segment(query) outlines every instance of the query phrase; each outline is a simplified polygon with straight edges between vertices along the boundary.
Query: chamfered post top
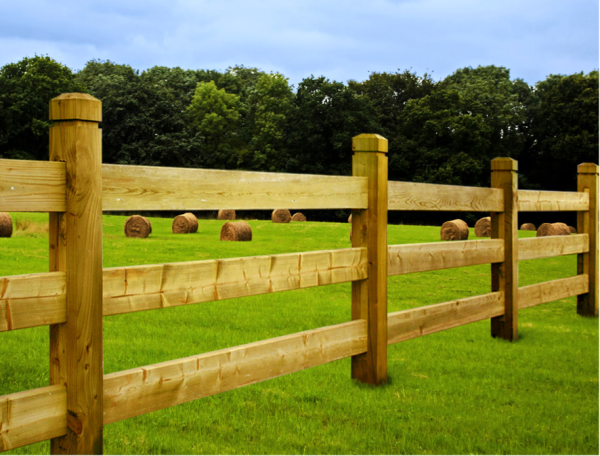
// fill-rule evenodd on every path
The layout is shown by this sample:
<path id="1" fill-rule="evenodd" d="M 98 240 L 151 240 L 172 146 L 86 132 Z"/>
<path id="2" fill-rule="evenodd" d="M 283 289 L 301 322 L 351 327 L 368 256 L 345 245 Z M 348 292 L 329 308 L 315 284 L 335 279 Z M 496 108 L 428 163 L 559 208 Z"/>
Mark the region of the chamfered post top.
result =
<path id="1" fill-rule="evenodd" d="M 362 134 L 357 136 L 353 137 L 352 142 L 352 146 L 353 152 L 371 152 L 388 153 L 388 140 L 385 138 L 377 134 Z"/>
<path id="2" fill-rule="evenodd" d="M 583 163 L 577 166 L 578 175 L 579 174 L 594 174 L 598 175 L 599 173 L 599 167 L 597 164 L 591 163 Z"/>
<path id="3" fill-rule="evenodd" d="M 496 158 L 491 161 L 491 171 L 518 171 L 518 162 L 512 158 L 504 157 L 499 157 L 501 158 Z"/>
<path id="4" fill-rule="evenodd" d="M 51 100 L 49 114 L 51 120 L 61 121 L 62 120 L 75 120 L 100 122 L 102 119 L 102 103 L 91 95 L 82 93 L 65 93 Z"/>

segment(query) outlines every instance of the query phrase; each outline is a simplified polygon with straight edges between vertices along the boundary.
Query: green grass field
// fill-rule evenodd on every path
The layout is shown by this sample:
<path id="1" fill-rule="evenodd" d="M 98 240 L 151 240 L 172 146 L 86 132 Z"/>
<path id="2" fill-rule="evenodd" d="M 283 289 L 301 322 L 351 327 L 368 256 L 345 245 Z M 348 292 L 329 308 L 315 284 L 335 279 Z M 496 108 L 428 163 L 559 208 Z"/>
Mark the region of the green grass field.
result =
<path id="1" fill-rule="evenodd" d="M 106 454 L 330 454 L 599 454 L 598 412 L 599 319 L 577 317 L 574 297 L 524 310 L 519 315 L 519 341 L 512 343 L 491 338 L 488 320 L 389 346 L 389 385 L 375 388 L 350 380 L 350 360 L 347 359 L 110 425 L 103 430 Z M 295 291 L 115 316 L 104 318 L 104 370 L 109 373 L 343 322 L 350 320 L 350 283 Z M 127 239 L 123 233 L 125 217 L 104 216 L 104 267 L 261 255 L 349 247 L 349 225 L 330 223 L 273 224 L 269 221 L 250 221 L 255 239 L 248 243 L 219 242 L 220 221 L 200 220 L 198 234 L 172 235 L 170 219 L 152 219 L 153 233 L 149 239 Z M 391 312 L 490 292 L 490 265 L 390 277 L 388 307 Z M 48 327 L 41 327 L 0 334 L 0 395 L 48 385 Z M 17 230 L 11 239 L 0 238 L 0 276 L 48 271 L 47 214 L 12 214 Z M 576 257 L 570 256 L 520 262 L 520 286 L 576 275 Z M 389 244 L 439 242 L 439 227 L 389 226 Z M 8 454 L 48 454 L 49 441 L 14 450 Z M 520 236 L 533 236 L 535 232 L 520 232 Z"/>

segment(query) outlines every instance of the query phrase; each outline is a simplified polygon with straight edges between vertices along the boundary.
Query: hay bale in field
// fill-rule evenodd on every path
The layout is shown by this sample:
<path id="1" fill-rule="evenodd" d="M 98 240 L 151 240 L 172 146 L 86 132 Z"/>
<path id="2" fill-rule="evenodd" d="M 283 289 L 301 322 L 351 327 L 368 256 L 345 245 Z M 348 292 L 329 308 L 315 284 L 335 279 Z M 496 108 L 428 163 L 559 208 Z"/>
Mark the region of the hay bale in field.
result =
<path id="1" fill-rule="evenodd" d="M 348 219 L 348 223 L 352 223 L 352 214 L 351 214 Z"/>
<path id="2" fill-rule="evenodd" d="M 193 233 L 197 232 L 198 228 L 198 221 L 196 217 L 193 213 L 188 212 L 175 217 L 172 226 L 172 232 L 175 234 L 184 234 Z"/>
<path id="3" fill-rule="evenodd" d="M 525 223 L 521 225 L 520 230 L 532 231 L 536 231 L 537 230 L 534 224 L 530 223 Z"/>
<path id="4" fill-rule="evenodd" d="M 239 221 L 237 222 L 228 222 L 223 225 L 221 230 L 220 237 L 221 241 L 252 241 L 252 231 L 250 226 L 247 222 L 243 221 Z"/>
<path id="5" fill-rule="evenodd" d="M 554 223 L 550 224 L 548 223 L 544 223 L 537 229 L 536 237 L 551 236 L 566 235 L 570 235 L 570 231 L 566 224 L 562 223 Z"/>
<path id="6" fill-rule="evenodd" d="M 4 212 L 0 212 L 0 237 L 11 237 L 13 232 L 13 222 L 11 217 L 9 213 Z"/>
<path id="7" fill-rule="evenodd" d="M 272 216 L 272 222 L 275 223 L 289 223 L 291 220 L 291 214 L 289 210 L 285 209 L 277 209 L 273 211 Z"/>
<path id="8" fill-rule="evenodd" d="M 476 237 L 491 237 L 491 217 L 484 217 L 477 221 L 474 228 Z"/>
<path id="9" fill-rule="evenodd" d="M 235 220 L 236 218 L 236 214 L 235 210 L 229 209 L 218 210 L 218 220 Z"/>
<path id="10" fill-rule="evenodd" d="M 469 229 L 467 224 L 463 220 L 457 219 L 456 220 L 448 221 L 443 224 L 440 232 L 441 240 L 467 240 L 469 235 Z"/>
<path id="11" fill-rule="evenodd" d="M 291 221 L 304 222 L 306 222 L 307 221 L 306 216 L 299 212 L 297 212 L 292 216 Z"/>
<path id="12" fill-rule="evenodd" d="M 125 223 L 124 230 L 126 237 L 146 238 L 152 233 L 152 229 L 150 221 L 146 218 L 142 216 L 138 215 L 133 215 L 127 219 Z"/>
<path id="13" fill-rule="evenodd" d="M 577 230 L 576 228 L 572 226 L 568 226 L 568 230 L 569 229 L 571 234 L 577 234 Z"/>

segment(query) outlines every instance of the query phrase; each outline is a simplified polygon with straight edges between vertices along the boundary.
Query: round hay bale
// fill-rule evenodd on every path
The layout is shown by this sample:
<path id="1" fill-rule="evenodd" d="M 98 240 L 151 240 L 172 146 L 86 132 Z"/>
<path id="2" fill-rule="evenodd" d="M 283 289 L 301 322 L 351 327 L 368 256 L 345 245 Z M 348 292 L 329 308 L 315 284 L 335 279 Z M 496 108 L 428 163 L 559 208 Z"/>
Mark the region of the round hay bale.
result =
<path id="1" fill-rule="evenodd" d="M 239 221 L 237 222 L 226 222 L 222 227 L 220 235 L 220 241 L 252 241 L 252 231 L 250 226 L 247 222 L 243 221 Z"/>
<path id="2" fill-rule="evenodd" d="M 576 228 L 572 226 L 568 226 L 569 229 L 571 234 L 577 234 L 577 230 Z"/>
<path id="3" fill-rule="evenodd" d="M 143 216 L 137 215 L 133 215 L 127 219 L 125 223 L 124 230 L 126 237 L 143 238 L 147 238 L 151 234 L 152 230 L 151 224 L 149 220 Z"/>
<path id="4" fill-rule="evenodd" d="M 537 229 L 536 237 L 551 236 L 566 235 L 570 235 L 570 231 L 566 224 L 562 223 L 554 223 L 550 224 L 548 223 L 544 223 Z"/>
<path id="5" fill-rule="evenodd" d="M 184 234 L 193 233 L 197 232 L 198 228 L 198 221 L 196 217 L 193 213 L 185 213 L 175 217 L 172 226 L 172 232 L 175 234 Z"/>
<path id="6" fill-rule="evenodd" d="M 291 220 L 291 214 L 289 210 L 285 209 L 277 209 L 273 211 L 272 216 L 272 222 L 275 223 L 289 223 Z"/>
<path id="7" fill-rule="evenodd" d="M 292 216 L 291 221 L 304 222 L 306 222 L 307 221 L 306 216 L 299 212 L 297 212 Z"/>
<path id="8" fill-rule="evenodd" d="M 348 219 L 348 223 L 352 223 L 352 214 L 351 214 Z"/>
<path id="9" fill-rule="evenodd" d="M 525 223 L 521 225 L 520 230 L 532 231 L 536 231 L 537 230 L 534 224 L 530 223 Z"/>
<path id="10" fill-rule="evenodd" d="M 229 209 L 218 210 L 218 220 L 235 220 L 236 218 L 236 214 L 235 210 Z"/>
<path id="11" fill-rule="evenodd" d="M 477 221 L 474 228 L 475 230 L 475 235 L 478 237 L 491 237 L 491 217 L 484 217 Z"/>
<path id="12" fill-rule="evenodd" d="M 0 237 L 11 237 L 13 232 L 13 222 L 11 217 L 9 213 L 4 212 L 0 212 Z"/>
<path id="13" fill-rule="evenodd" d="M 572 233 L 571 232 L 568 226 L 564 223 L 559 222 L 553 224 L 556 228 L 559 236 L 560 235 L 569 235 Z"/>
<path id="14" fill-rule="evenodd" d="M 456 220 L 448 221 L 443 224 L 440 232 L 441 240 L 467 240 L 469 235 L 469 229 L 467 224 L 463 220 L 457 219 Z"/>

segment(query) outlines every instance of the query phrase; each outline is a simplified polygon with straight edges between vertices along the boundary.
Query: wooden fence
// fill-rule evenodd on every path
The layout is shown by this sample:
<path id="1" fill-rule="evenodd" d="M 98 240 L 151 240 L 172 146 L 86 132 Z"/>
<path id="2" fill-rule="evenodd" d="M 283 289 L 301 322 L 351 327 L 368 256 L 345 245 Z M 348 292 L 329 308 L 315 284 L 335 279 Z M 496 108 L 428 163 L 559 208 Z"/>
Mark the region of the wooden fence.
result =
<path id="1" fill-rule="evenodd" d="M 0 451 L 52 438 L 51 453 L 102 453 L 103 425 L 352 356 L 352 377 L 374 385 L 387 381 L 387 345 L 484 319 L 491 319 L 492 335 L 511 340 L 517 339 L 518 310 L 577 294 L 577 312 L 582 315 L 598 316 L 598 165 L 580 164 L 577 193 L 517 190 L 517 162 L 506 157 L 492 160 L 492 189 L 387 181 L 387 140 L 377 135 L 361 135 L 353 139 L 353 176 L 347 177 L 109 165 L 101 164 L 101 103 L 87 94 L 65 94 L 50 101 L 50 162 L 0 160 L 0 211 L 50 212 L 50 273 L 0 277 L 0 332 L 50 324 L 50 386 L 0 397 Z M 352 321 L 214 352 L 104 375 L 102 360 L 102 316 L 119 314 L 332 284 L 352 281 Z M 272 209 L 284 206 L 299 209 L 352 209 L 352 248 L 256 257 L 102 269 L 102 210 L 217 210 L 224 207 L 239 209 Z M 392 313 L 387 312 L 387 276 L 482 264 L 492 264 L 492 286 L 489 294 Z M 492 213 L 492 237 L 487 240 L 387 246 L 387 210 L 476 211 Z M 578 234 L 572 236 L 517 239 L 517 215 L 519 211 L 578 211 Z M 578 276 L 519 288 L 517 261 L 578 253 Z"/>

